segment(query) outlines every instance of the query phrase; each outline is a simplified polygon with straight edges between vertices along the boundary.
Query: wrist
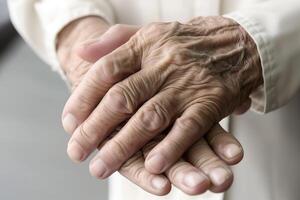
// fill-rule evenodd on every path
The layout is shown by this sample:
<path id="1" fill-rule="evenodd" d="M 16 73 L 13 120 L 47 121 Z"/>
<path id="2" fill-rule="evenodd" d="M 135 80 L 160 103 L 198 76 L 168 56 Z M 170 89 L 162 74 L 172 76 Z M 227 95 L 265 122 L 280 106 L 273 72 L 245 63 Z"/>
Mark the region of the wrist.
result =
<path id="1" fill-rule="evenodd" d="M 86 72 L 90 68 L 91 64 L 87 63 L 77 56 L 76 51 L 76 47 L 86 41 L 98 38 L 110 27 L 104 20 L 99 17 L 90 16 L 88 17 L 81 18 L 74 21 L 69 24 L 58 34 L 57 39 L 57 54 L 60 64 L 60 65 L 66 76 L 72 86 L 78 82 Z"/>
<path id="2" fill-rule="evenodd" d="M 225 17 L 197 17 L 190 21 L 189 24 L 199 27 L 203 27 L 204 33 L 210 36 L 214 42 L 209 49 L 212 53 L 211 60 L 213 61 L 210 68 L 211 72 L 218 74 L 225 80 L 225 84 L 228 88 L 232 97 L 236 100 L 234 106 L 228 110 L 231 112 L 234 107 L 246 101 L 251 93 L 259 87 L 263 83 L 262 68 L 259 53 L 255 42 L 243 27 L 233 20 Z"/>

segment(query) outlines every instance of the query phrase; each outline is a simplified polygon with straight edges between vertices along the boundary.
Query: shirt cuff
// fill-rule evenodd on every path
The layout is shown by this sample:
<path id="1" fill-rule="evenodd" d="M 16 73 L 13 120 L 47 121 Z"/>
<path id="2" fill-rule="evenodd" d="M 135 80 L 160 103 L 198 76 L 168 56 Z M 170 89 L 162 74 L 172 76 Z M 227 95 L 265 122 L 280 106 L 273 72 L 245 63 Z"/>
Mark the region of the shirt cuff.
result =
<path id="1" fill-rule="evenodd" d="M 245 17 L 242 13 L 238 12 L 228 14 L 223 16 L 230 18 L 234 20 L 242 26 L 248 33 L 252 38 L 256 44 L 261 61 L 263 76 L 264 83 L 250 95 L 252 102 L 251 109 L 259 113 L 267 113 L 274 110 L 278 107 L 278 102 L 276 102 L 275 93 L 276 95 L 275 88 L 275 83 L 273 73 L 273 69 L 275 65 L 275 61 L 273 57 L 273 47 L 270 41 L 269 42 L 269 37 L 263 27 L 260 23 L 252 19 Z"/>

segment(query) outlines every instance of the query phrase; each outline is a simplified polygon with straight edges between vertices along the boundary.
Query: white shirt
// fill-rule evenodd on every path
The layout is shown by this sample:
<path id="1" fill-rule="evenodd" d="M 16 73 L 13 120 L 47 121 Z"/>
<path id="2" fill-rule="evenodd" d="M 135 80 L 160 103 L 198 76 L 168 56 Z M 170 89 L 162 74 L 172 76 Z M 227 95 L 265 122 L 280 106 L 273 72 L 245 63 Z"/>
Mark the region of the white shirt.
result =
<path id="1" fill-rule="evenodd" d="M 117 23 L 136 24 L 143 25 L 150 22 L 157 21 L 186 21 L 196 16 L 211 15 L 219 15 L 224 14 L 240 23 L 256 42 L 262 63 L 264 81 L 264 85 L 255 92 L 252 96 L 253 103 L 252 108 L 259 112 L 269 112 L 280 107 L 289 101 L 296 93 L 299 89 L 300 85 L 300 0 L 9 0 L 8 2 L 12 21 L 19 32 L 28 43 L 42 59 L 63 75 L 61 68 L 59 66 L 55 51 L 56 41 L 56 37 L 60 30 L 72 21 L 81 17 L 89 15 L 96 15 L 102 17 L 112 24 Z M 134 191 L 137 199 L 145 198 L 145 193 L 129 184 L 123 184 L 119 180 L 118 184 L 114 184 L 114 191 L 119 190 Z M 166 199 L 177 199 L 184 200 L 193 198 L 173 191 Z M 214 200 L 222 197 L 222 195 L 218 195 Z M 205 199 L 210 199 L 210 193 L 208 195 Z M 152 198 L 149 194 L 146 199 Z"/>

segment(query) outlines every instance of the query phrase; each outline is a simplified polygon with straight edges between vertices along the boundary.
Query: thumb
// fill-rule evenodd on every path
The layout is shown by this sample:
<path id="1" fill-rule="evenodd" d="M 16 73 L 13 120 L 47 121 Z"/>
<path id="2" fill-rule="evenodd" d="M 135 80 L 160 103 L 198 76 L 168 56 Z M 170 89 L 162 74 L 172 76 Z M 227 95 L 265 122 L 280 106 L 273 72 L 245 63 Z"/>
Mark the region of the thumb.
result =
<path id="1" fill-rule="evenodd" d="M 127 42 L 140 28 L 141 27 L 136 26 L 126 25 L 122 25 L 118 24 L 113 26 L 106 31 L 100 38 L 88 41 L 80 45 L 76 48 L 76 52 L 78 56 L 85 60 L 89 62 L 94 63 L 102 57 L 110 53 L 119 47 Z"/>

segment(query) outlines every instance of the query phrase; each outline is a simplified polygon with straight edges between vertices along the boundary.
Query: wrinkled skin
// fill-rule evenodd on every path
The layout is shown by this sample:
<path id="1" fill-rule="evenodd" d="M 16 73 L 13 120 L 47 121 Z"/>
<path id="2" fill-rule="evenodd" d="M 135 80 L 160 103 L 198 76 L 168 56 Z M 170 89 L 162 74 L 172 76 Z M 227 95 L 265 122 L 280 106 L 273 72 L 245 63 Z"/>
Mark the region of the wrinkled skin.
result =
<path id="1" fill-rule="evenodd" d="M 78 121 L 76 114 L 80 106 L 93 107 L 93 111 L 83 123 L 75 130 L 68 147 L 68 154 L 73 161 L 82 161 L 122 122 L 130 118 L 118 134 L 103 146 L 91 163 L 92 174 L 101 178 L 106 178 L 119 168 L 125 161 L 153 138 L 172 126 L 166 137 L 150 152 L 145 161 L 145 166 L 148 171 L 159 174 L 163 172 L 182 156 L 185 151 L 198 139 L 204 135 L 213 125 L 232 112 L 247 99 L 250 93 L 262 83 L 260 60 L 254 43 L 244 30 L 234 21 L 221 17 L 208 17 L 204 18 L 197 18 L 188 24 L 172 23 L 154 23 L 142 28 L 125 44 L 100 60 L 91 68 L 79 86 L 74 92 L 67 103 L 63 115 Z"/>
<path id="2" fill-rule="evenodd" d="M 214 90 L 218 90 L 218 87 L 222 84 L 217 81 L 210 85 L 204 87 L 204 83 L 209 82 L 213 79 L 207 77 L 223 74 L 226 70 L 217 71 L 211 70 L 206 69 L 210 69 L 209 64 L 206 67 L 202 64 L 208 62 L 206 61 L 200 64 L 203 65 L 203 70 L 199 70 L 197 66 L 185 67 L 184 64 L 185 60 L 189 54 L 188 51 L 182 60 L 181 56 L 185 53 L 181 52 L 179 56 L 168 53 L 166 54 L 172 55 L 171 58 L 166 58 L 162 56 L 171 49 L 177 48 L 179 47 L 166 46 L 166 49 L 161 48 L 160 51 L 152 49 L 146 45 L 143 51 L 143 56 L 147 55 L 143 61 L 143 69 L 152 68 L 149 66 L 157 66 L 154 71 L 149 70 L 148 72 L 153 73 L 154 79 L 151 79 L 151 76 L 145 77 L 144 81 L 139 87 L 146 89 L 144 93 L 133 96 L 128 95 L 128 93 L 123 93 L 126 98 L 131 100 L 137 104 L 135 105 L 131 105 L 131 108 L 126 106 L 126 112 L 120 113 L 124 115 L 122 115 L 116 120 L 120 121 L 113 121 L 113 125 L 116 125 L 110 129 L 112 130 L 123 121 L 133 114 L 133 113 L 141 103 L 147 100 L 155 94 L 145 94 L 152 90 L 152 91 L 158 88 L 162 88 L 159 93 L 163 94 L 167 94 L 166 97 L 172 96 L 172 106 L 174 117 L 176 116 L 183 115 L 189 106 L 197 105 L 203 101 L 198 102 L 197 99 L 201 98 L 205 101 L 210 102 L 210 98 L 215 100 L 213 95 L 219 92 L 215 92 L 208 93 L 211 87 L 213 91 Z M 197 194 L 201 193 L 207 189 L 212 185 L 211 190 L 218 192 L 224 191 L 231 184 L 232 180 L 232 174 L 230 170 L 225 163 L 232 164 L 239 161 L 241 158 L 241 153 L 236 156 L 236 157 L 229 159 L 224 156 L 224 147 L 230 143 L 234 143 L 239 146 L 238 142 L 229 134 L 221 134 L 225 132 L 218 126 L 210 131 L 210 127 L 206 129 L 199 126 L 197 127 L 187 127 L 186 126 L 187 130 L 182 130 L 188 134 L 190 128 L 195 129 L 198 134 L 193 133 L 187 137 L 193 136 L 193 141 L 188 145 L 182 149 L 175 149 L 177 154 L 170 163 L 165 171 L 167 176 L 173 184 L 180 188 L 185 192 L 191 194 Z M 172 128 L 170 133 L 166 132 L 162 135 L 168 134 L 165 139 L 164 136 L 160 136 L 156 137 L 156 135 L 162 131 L 157 132 L 157 134 L 150 133 L 152 130 L 148 131 L 150 134 L 148 139 L 144 143 L 144 144 L 155 137 L 155 140 L 149 143 L 143 148 L 143 152 L 138 152 L 132 157 L 128 160 L 127 159 L 135 152 L 130 153 L 129 151 L 130 156 L 124 154 L 128 154 L 128 151 L 123 151 L 117 152 L 120 156 L 126 155 L 125 156 L 127 158 L 121 161 L 122 166 L 120 165 L 114 169 L 119 169 L 121 166 L 120 172 L 134 182 L 139 185 L 146 190 L 155 194 L 166 194 L 170 188 L 169 182 L 165 179 L 165 184 L 160 189 L 151 187 L 151 181 L 158 175 L 150 174 L 144 167 L 144 156 L 147 157 L 152 148 L 156 148 L 160 146 L 156 146 L 161 139 L 166 140 L 168 139 L 168 135 L 172 132 Z M 113 64 L 107 63 L 101 67 L 108 66 L 112 68 L 108 69 L 109 73 L 113 71 L 115 67 L 122 67 L 115 63 L 120 63 L 125 64 L 126 69 L 117 69 L 118 72 L 125 74 L 124 78 L 129 75 L 132 71 L 132 62 L 140 62 L 122 58 L 126 57 L 125 53 L 130 53 L 133 48 L 128 49 L 127 45 L 131 43 L 126 43 L 123 50 L 125 51 L 123 55 L 119 53 L 120 49 L 116 50 L 114 53 L 108 55 L 105 59 L 99 60 L 99 62 L 113 62 Z M 200 178 L 202 176 L 202 181 L 193 187 L 187 187 L 182 184 L 183 175 L 181 174 L 185 174 L 185 177 L 198 177 L 194 174 L 198 174 Z M 101 94 L 99 97 L 99 92 L 92 90 L 96 89 L 103 93 L 104 96 L 106 90 L 101 87 L 107 87 L 105 80 L 102 85 L 93 85 L 90 92 L 94 94 L 95 102 L 97 97 L 99 102 L 101 99 Z M 101 144 L 102 149 L 114 140 L 120 134 L 119 132 L 116 136 L 111 138 L 108 142 L 104 144 L 97 137 L 98 141 L 97 144 L 89 143 L 87 147 L 91 151 L 95 148 Z M 210 148 L 205 140 L 199 138 L 208 131 L 209 131 L 207 135 L 208 141 L 213 149 L 224 161 L 217 157 L 214 153 Z M 225 171 L 225 176 L 221 182 L 220 179 L 216 179 L 212 169 L 215 169 L 219 171 L 219 174 Z M 87 105 L 87 109 L 80 110 L 86 115 L 93 114 L 95 111 L 91 114 L 91 109 Z M 114 95 L 119 95 L 118 91 L 117 94 L 109 95 L 108 99 L 112 104 L 115 99 Z M 182 159 L 178 160 L 182 155 L 189 147 L 186 156 L 187 162 Z M 165 120 L 171 123 L 165 126 L 169 127 L 174 121 L 171 116 L 166 115 L 169 120 Z M 201 94 L 196 94 L 198 90 L 202 90 L 209 94 L 205 98 L 205 95 Z M 115 106 L 117 108 L 123 109 L 123 102 L 118 102 Z M 89 72 L 96 69 L 89 69 L 85 71 L 91 70 L 87 73 L 99 75 L 96 71 Z M 155 76 L 162 77 L 166 80 L 164 81 L 156 80 Z M 180 70 L 181 76 L 178 72 L 178 68 L 176 69 L 177 64 L 179 66 L 184 66 Z M 103 120 L 102 123 L 96 124 L 98 130 L 104 130 L 98 126 L 102 126 Z M 138 34 L 145 34 L 142 29 L 137 35 L 138 38 L 142 36 Z M 143 82 L 141 75 L 137 73 L 139 78 L 133 80 L 139 80 Z M 83 98 L 78 98 L 78 102 L 82 105 L 87 102 L 80 102 Z M 114 57 L 111 55 L 114 55 L 115 60 L 109 61 L 109 56 Z M 81 136 L 86 137 L 89 132 L 83 133 L 85 134 L 80 133 Z M 117 87 L 118 87 L 122 84 L 126 86 L 126 78 L 125 81 L 120 83 Z M 157 63 L 153 62 L 154 61 L 151 57 L 161 61 Z M 195 112 L 201 113 L 197 110 L 189 113 L 191 114 L 195 114 Z M 148 87 L 147 88 L 148 84 L 156 87 L 153 87 L 154 89 Z M 113 116 L 106 112 L 108 118 Z M 161 106 L 167 107 L 168 103 L 166 100 L 166 104 Z M 113 54 L 117 52 L 119 56 L 117 57 Z M 166 65 L 169 65 L 168 70 L 162 70 L 166 69 Z M 94 134 L 93 136 L 85 139 L 90 139 L 95 136 Z M 169 43 L 162 40 L 161 43 Z M 198 74 L 203 76 L 195 76 L 197 72 Z M 160 104 L 165 102 L 163 101 L 158 101 Z M 236 102 L 238 106 L 242 102 Z M 186 176 L 190 173 L 192 173 L 192 176 Z M 149 43 L 149 45 L 151 40 L 146 42 L 145 44 Z M 129 41 L 134 41 L 134 37 Z M 96 53 L 90 57 L 95 57 Z M 81 76 L 79 76 L 78 80 L 81 80 Z M 93 110 L 95 106 L 90 106 Z M 195 140 L 199 140 L 199 142 L 195 143 Z M 174 26 L 174 24 L 169 24 L 170 26 Z M 87 80 L 86 76 L 83 82 Z M 222 111 L 226 113 L 231 111 Z M 157 122 L 151 118 L 151 121 Z M 149 127 L 153 126 L 151 122 Z M 108 131 L 106 135 L 112 132 Z M 110 149 L 111 152 L 116 149 Z M 165 177 L 159 176 L 160 179 Z M 194 53 L 190 52 L 190 56 Z M 73 81 L 77 83 L 81 81 Z M 176 98 L 174 98 L 174 94 L 176 94 Z M 171 98 L 167 101 L 171 102 Z M 113 110 L 114 106 L 110 106 Z M 171 149 L 173 145 L 169 145 Z M 110 52 L 105 52 L 103 55 Z M 128 68 L 129 68 L 130 73 L 128 73 Z M 178 123 L 179 119 L 174 124 Z M 211 127 L 214 122 L 211 122 Z M 135 148 L 137 149 L 141 147 L 140 146 Z M 115 83 L 118 81 L 111 81 Z M 189 42 L 185 42 L 186 45 Z M 191 47 L 192 50 L 195 47 Z M 152 53 L 146 53 L 147 51 Z M 136 55 L 133 52 L 132 55 Z M 127 79 L 129 79 L 133 76 L 131 76 Z M 131 83 L 127 81 L 127 84 Z M 137 99 L 140 102 L 136 102 Z M 118 112 L 113 114 L 119 114 Z M 187 140 L 186 143 L 190 143 Z M 97 176 L 99 174 L 93 174 Z M 199 56 L 201 59 L 202 55 Z M 114 89 L 115 85 L 111 90 Z M 246 96 L 244 99 L 247 100 Z M 93 170 L 92 168 L 92 173 L 94 173 Z M 106 97 L 102 100 L 104 101 Z M 189 48 L 186 50 L 190 50 Z M 190 72 L 186 72 L 190 70 Z M 79 108 L 83 108 L 79 106 Z M 192 121 L 192 125 L 194 124 Z M 151 164 L 149 167 L 151 168 Z M 190 145 L 195 144 L 192 146 Z M 119 76 L 119 74 L 116 75 Z M 193 111 L 193 109 L 190 110 Z M 197 115 L 194 116 L 197 117 Z M 101 120 L 101 118 L 98 119 Z M 153 128 L 156 129 L 156 127 Z"/>

